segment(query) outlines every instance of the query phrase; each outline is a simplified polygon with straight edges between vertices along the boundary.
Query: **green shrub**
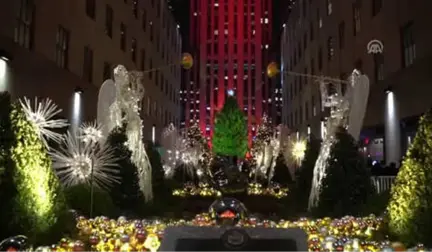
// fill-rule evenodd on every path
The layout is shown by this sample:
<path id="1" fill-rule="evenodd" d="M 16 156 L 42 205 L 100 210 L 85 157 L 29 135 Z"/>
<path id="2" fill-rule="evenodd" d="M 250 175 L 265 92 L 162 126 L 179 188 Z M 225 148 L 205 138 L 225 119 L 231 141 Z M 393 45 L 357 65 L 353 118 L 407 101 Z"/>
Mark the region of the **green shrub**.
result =
<path id="1" fill-rule="evenodd" d="M 51 167 L 51 160 L 44 145 L 43 144 L 33 125 L 28 121 L 24 112 L 19 104 L 11 105 L 9 95 L 2 95 L 1 99 L 1 112 L 0 116 L 2 120 L 0 128 L 2 136 L 0 150 L 0 162 L 3 169 L 4 167 L 3 181 L 0 195 L 2 200 L 1 209 L 2 221 L 5 225 L 2 231 L 2 236 L 6 236 L 20 234 L 26 235 L 32 244 L 39 244 L 50 239 L 54 235 L 53 229 L 58 221 L 59 216 L 66 212 L 66 205 L 64 196 L 58 180 Z"/>
<path id="2" fill-rule="evenodd" d="M 390 196 L 390 192 L 389 190 L 381 193 L 372 195 L 368 200 L 364 206 L 362 207 L 362 211 L 363 215 L 367 215 L 372 214 L 379 216 L 383 215 L 386 210 L 386 208 L 388 204 Z"/>
<path id="3" fill-rule="evenodd" d="M 91 186 L 86 184 L 82 184 L 67 188 L 66 187 L 65 193 L 68 204 L 70 208 L 76 210 L 78 213 L 88 217 L 90 217 L 91 202 Z M 106 216 L 115 218 L 118 214 L 118 211 L 116 207 L 113 203 L 111 197 L 109 193 L 95 187 L 93 189 L 93 206 L 92 217 L 99 216 Z"/>

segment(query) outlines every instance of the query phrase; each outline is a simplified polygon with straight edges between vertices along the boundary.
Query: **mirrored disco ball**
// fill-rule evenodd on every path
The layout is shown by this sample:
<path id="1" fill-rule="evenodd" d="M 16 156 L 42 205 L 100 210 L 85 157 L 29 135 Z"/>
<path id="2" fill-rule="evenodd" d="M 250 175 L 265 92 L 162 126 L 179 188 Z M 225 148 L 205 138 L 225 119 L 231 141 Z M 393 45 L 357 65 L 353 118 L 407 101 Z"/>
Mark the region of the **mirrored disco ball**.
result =
<path id="1" fill-rule="evenodd" d="M 28 248 L 28 239 L 26 236 L 20 235 L 18 236 L 16 236 L 8 238 L 0 242 L 0 251 L 26 251 Z"/>
<path id="2" fill-rule="evenodd" d="M 245 218 L 247 214 L 247 210 L 243 203 L 236 199 L 232 198 L 221 198 L 223 199 L 218 199 L 212 203 L 209 210 L 210 216 L 215 219 L 218 225 L 235 225 L 241 220 Z"/>

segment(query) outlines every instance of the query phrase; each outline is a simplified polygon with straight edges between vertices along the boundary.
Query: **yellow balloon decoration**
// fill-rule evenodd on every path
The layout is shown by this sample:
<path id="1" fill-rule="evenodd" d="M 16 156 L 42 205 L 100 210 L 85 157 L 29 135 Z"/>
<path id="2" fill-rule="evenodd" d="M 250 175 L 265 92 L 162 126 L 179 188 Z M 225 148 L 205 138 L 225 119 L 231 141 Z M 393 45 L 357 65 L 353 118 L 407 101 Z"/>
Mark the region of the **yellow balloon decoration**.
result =
<path id="1" fill-rule="evenodd" d="M 279 74 L 280 71 L 279 70 L 278 64 L 275 62 L 271 62 L 267 67 L 267 74 L 269 78 L 273 78 L 274 77 L 278 74 Z"/>
<path id="2" fill-rule="evenodd" d="M 181 63 L 182 67 L 187 70 L 192 68 L 193 64 L 193 58 L 191 54 L 187 53 L 183 53 Z"/>

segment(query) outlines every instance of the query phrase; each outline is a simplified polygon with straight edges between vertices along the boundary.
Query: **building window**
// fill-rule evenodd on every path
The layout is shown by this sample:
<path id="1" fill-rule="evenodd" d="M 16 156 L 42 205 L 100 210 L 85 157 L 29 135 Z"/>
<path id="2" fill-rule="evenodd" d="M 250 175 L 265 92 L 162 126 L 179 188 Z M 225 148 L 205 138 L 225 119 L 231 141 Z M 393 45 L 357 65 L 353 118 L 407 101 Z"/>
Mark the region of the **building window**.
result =
<path id="1" fill-rule="evenodd" d="M 111 66 L 111 64 L 107 62 L 104 62 L 103 69 L 103 79 L 104 81 L 110 79 L 111 79 L 112 75 Z"/>
<path id="2" fill-rule="evenodd" d="M 358 3 L 354 3 L 353 6 L 353 32 L 355 37 L 360 31 L 361 29 L 361 19 L 360 8 Z"/>
<path id="3" fill-rule="evenodd" d="M 332 14 L 332 0 L 327 0 L 327 14 L 330 15 Z"/>
<path id="4" fill-rule="evenodd" d="M 318 70 L 321 71 L 323 66 L 323 51 L 321 46 L 318 51 Z"/>
<path id="5" fill-rule="evenodd" d="M 106 5 L 105 22 L 105 33 L 111 38 L 112 38 L 113 28 L 113 10 L 110 5 Z"/>
<path id="6" fill-rule="evenodd" d="M 307 48 L 308 38 L 307 33 L 304 33 L 303 43 L 304 43 L 303 45 L 304 47 L 305 52 Z"/>
<path id="7" fill-rule="evenodd" d="M 334 57 L 335 52 L 334 49 L 334 41 L 333 37 L 330 36 L 328 39 L 327 44 L 328 56 L 328 60 L 331 61 Z"/>
<path id="8" fill-rule="evenodd" d="M 96 0 L 86 0 L 86 12 L 87 16 L 91 18 L 91 19 L 95 19 L 96 13 Z"/>
<path id="9" fill-rule="evenodd" d="M 33 45 L 34 27 L 34 17 L 35 7 L 32 1 L 26 0 L 20 0 L 20 3 L 17 12 L 16 24 L 14 38 L 14 42 L 27 49 L 32 49 Z"/>
<path id="10" fill-rule="evenodd" d="M 383 54 L 374 54 L 374 72 L 375 82 L 382 81 L 380 80 L 384 80 L 384 59 Z"/>
<path id="11" fill-rule="evenodd" d="M 90 83 L 92 83 L 93 79 L 93 51 L 89 46 L 85 46 L 84 48 L 84 52 L 83 71 L 83 78 Z"/>
<path id="12" fill-rule="evenodd" d="M 383 0 L 372 0 L 372 15 L 375 16 L 379 13 L 381 9 L 383 4 Z"/>
<path id="13" fill-rule="evenodd" d="M 127 30 L 126 32 L 126 27 L 122 22 L 120 25 L 120 46 L 121 50 L 125 51 L 126 49 L 126 36 L 127 38 L 126 34 Z"/>
<path id="14" fill-rule="evenodd" d="M 307 4 L 306 0 L 303 0 L 303 5 L 302 3 L 303 7 L 302 6 L 303 13 L 303 17 L 306 17 L 307 11 Z"/>
<path id="15" fill-rule="evenodd" d="M 153 41 L 154 37 L 154 29 L 152 23 L 150 23 L 150 41 Z"/>
<path id="16" fill-rule="evenodd" d="M 401 29 L 401 36 L 403 52 L 403 63 L 404 67 L 407 67 L 411 65 L 414 61 L 416 57 L 416 46 L 413 34 L 413 24 L 414 23 L 410 22 Z"/>
<path id="17" fill-rule="evenodd" d="M 141 58 L 140 67 L 141 71 L 144 71 L 145 69 L 145 60 L 146 54 L 145 49 L 141 49 Z"/>
<path id="18" fill-rule="evenodd" d="M 138 18 L 138 2 L 137 0 L 133 0 L 132 4 L 132 8 L 133 14 L 135 18 Z"/>
<path id="19" fill-rule="evenodd" d="M 148 75 L 150 80 L 152 80 L 153 76 L 153 71 L 150 71 L 149 70 Z M 149 61 L 149 69 L 152 70 L 153 66 L 153 63 L 151 58 Z"/>
<path id="20" fill-rule="evenodd" d="M 70 36 L 69 31 L 68 31 L 64 28 L 61 26 L 59 26 L 57 31 L 56 42 L 56 62 L 59 67 L 67 69 L 68 67 L 68 56 L 69 42 Z"/>
<path id="21" fill-rule="evenodd" d="M 344 48 L 345 44 L 345 23 L 343 20 L 339 25 L 339 48 L 342 49 Z"/>
<path id="22" fill-rule="evenodd" d="M 361 59 L 357 59 L 354 64 L 354 68 L 360 71 L 361 72 L 363 72 L 363 61 Z"/>
<path id="23" fill-rule="evenodd" d="M 310 23 L 310 33 L 309 31 L 310 35 L 310 41 L 313 41 L 314 39 L 314 28 L 312 20 Z"/>
<path id="24" fill-rule="evenodd" d="M 134 37 L 131 42 L 131 57 L 133 62 L 136 62 L 137 56 L 137 41 Z"/>
<path id="25" fill-rule="evenodd" d="M 144 32 L 146 31 L 147 23 L 147 18 L 146 11 L 144 8 L 142 11 L 142 21 L 141 19 L 142 24 L 142 28 Z"/>

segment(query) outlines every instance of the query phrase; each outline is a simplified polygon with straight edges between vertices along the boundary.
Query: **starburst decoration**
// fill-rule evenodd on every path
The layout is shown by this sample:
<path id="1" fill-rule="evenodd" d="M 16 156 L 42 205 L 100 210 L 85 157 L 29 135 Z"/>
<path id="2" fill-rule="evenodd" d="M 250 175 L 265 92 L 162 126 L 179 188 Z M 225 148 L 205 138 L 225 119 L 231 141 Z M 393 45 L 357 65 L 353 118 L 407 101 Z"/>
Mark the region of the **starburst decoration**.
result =
<path id="1" fill-rule="evenodd" d="M 108 189 L 111 185 L 120 181 L 119 170 L 116 161 L 118 160 L 114 155 L 113 149 L 107 144 L 97 145 L 86 143 L 79 134 L 68 132 L 64 138 L 59 149 L 55 150 L 50 153 L 53 161 L 53 167 L 64 184 L 67 187 L 85 183 L 90 184 L 92 183 L 99 188 L 104 189 Z"/>
<path id="2" fill-rule="evenodd" d="M 54 131 L 55 129 L 59 129 L 67 127 L 69 125 L 66 119 L 53 119 L 63 111 L 50 99 L 44 99 L 38 102 L 38 98 L 35 98 L 33 106 L 29 98 L 24 97 L 22 101 L 21 98 L 19 101 L 27 118 L 32 124 L 44 145 L 49 149 L 48 141 L 50 140 L 59 143 L 62 141 L 62 134 Z"/>
<path id="3" fill-rule="evenodd" d="M 87 144 L 95 144 L 99 142 L 100 142 L 103 137 L 102 128 L 102 126 L 96 122 L 92 122 L 90 123 L 84 123 L 80 126 L 79 131 L 80 129 L 80 135 L 83 142 Z"/>

